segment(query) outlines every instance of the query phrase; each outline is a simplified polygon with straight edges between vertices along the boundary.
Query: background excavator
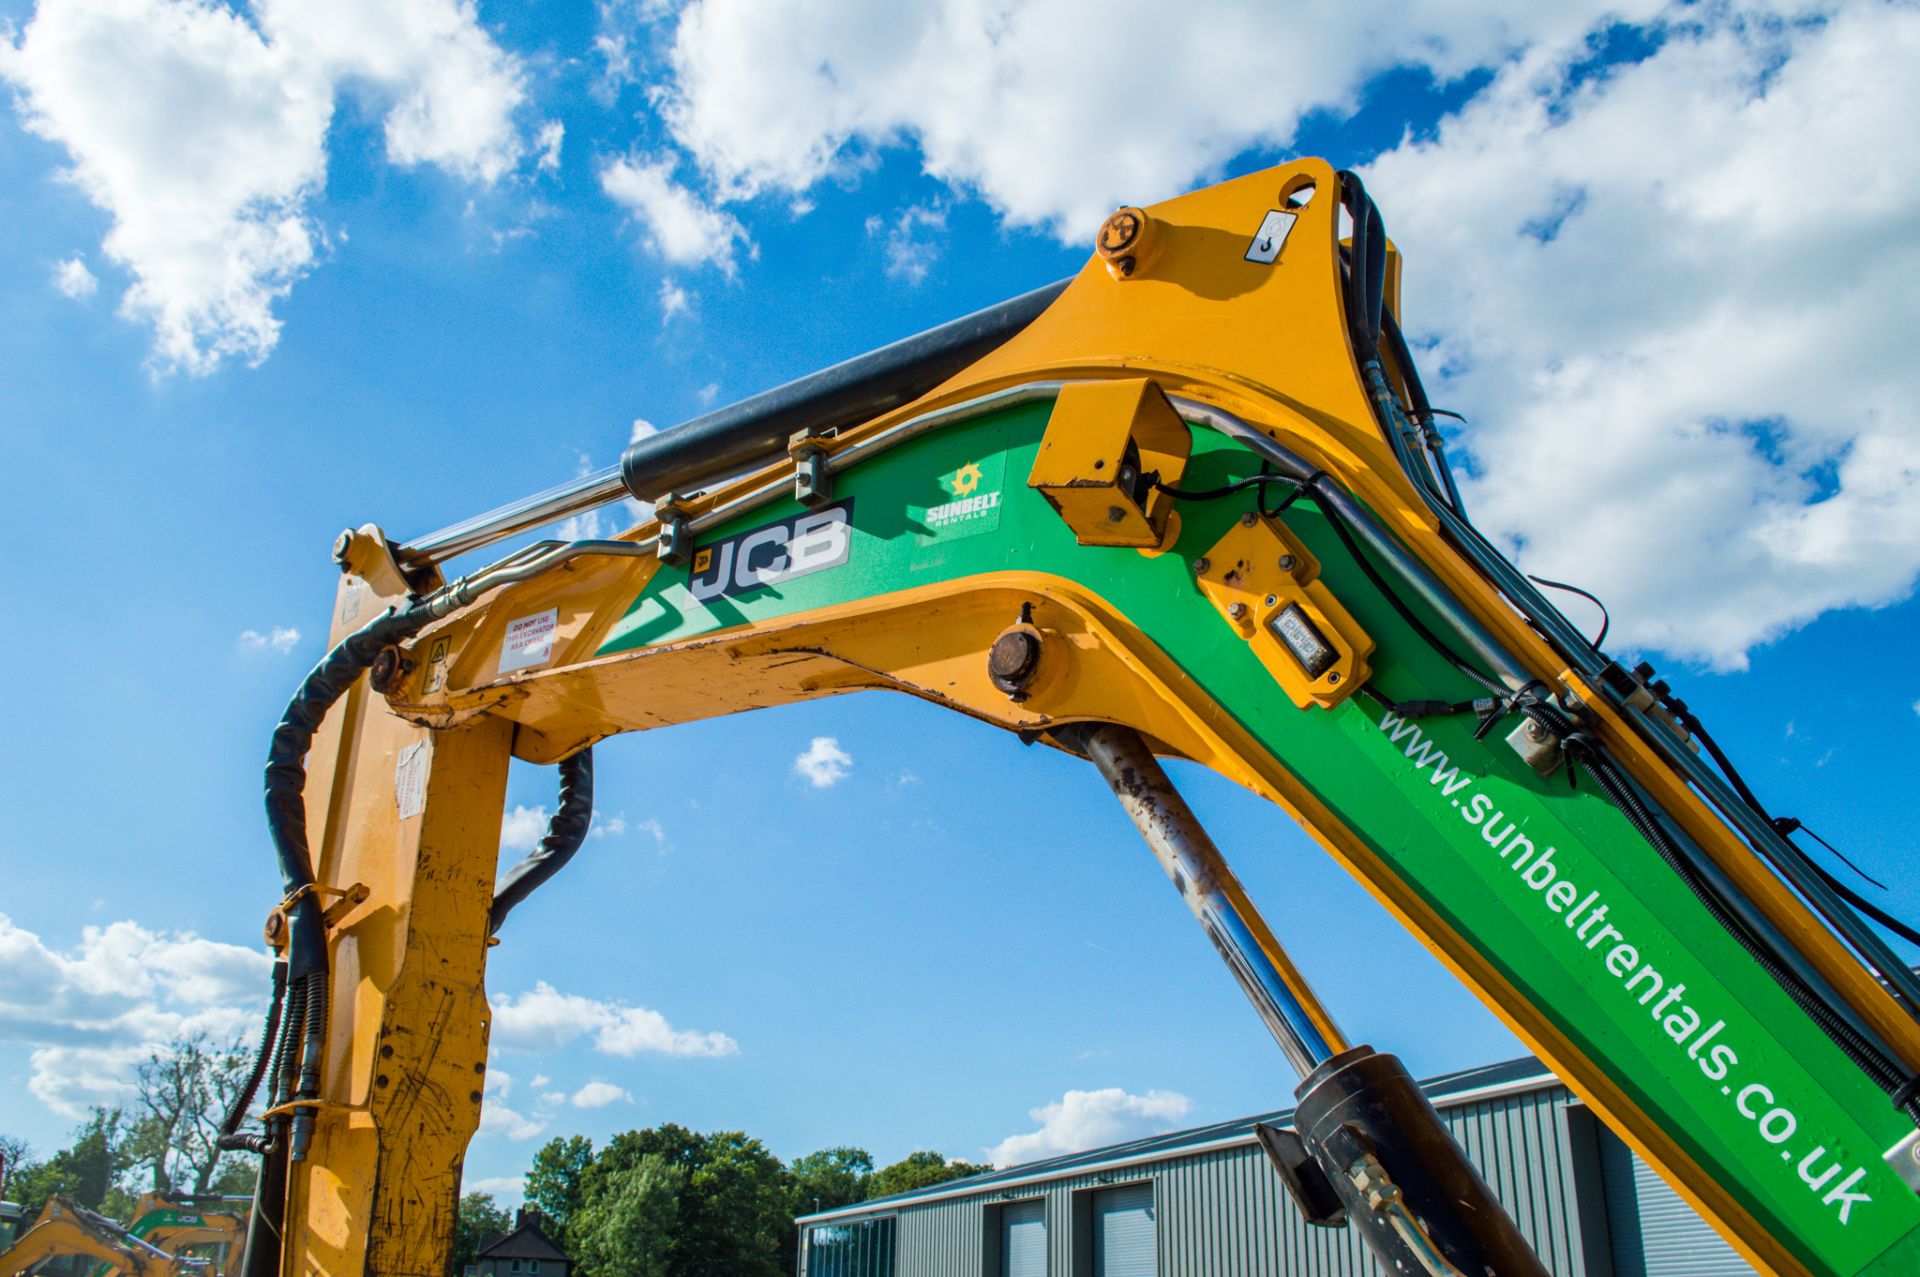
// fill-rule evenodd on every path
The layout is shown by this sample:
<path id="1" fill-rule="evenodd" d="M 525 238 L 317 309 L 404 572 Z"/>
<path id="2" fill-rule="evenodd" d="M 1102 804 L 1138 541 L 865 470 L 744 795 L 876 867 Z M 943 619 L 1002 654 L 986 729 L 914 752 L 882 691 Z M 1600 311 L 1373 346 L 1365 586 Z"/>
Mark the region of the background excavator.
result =
<path id="1" fill-rule="evenodd" d="M 265 803 L 286 893 L 266 925 L 280 961 L 252 1082 L 227 1120 L 227 1143 L 262 1155 L 244 1272 L 443 1276 L 487 1063 L 486 952 L 511 910 L 578 851 L 592 815 L 592 746 L 619 733 L 860 689 L 904 691 L 1089 760 L 1131 817 L 1300 1078 L 1295 1128 L 1271 1133 L 1268 1154 L 1309 1220 L 1360 1229 L 1388 1272 L 1511 1275 L 1545 1271 L 1395 1058 L 1349 1041 L 1293 965 L 1159 764 L 1190 759 L 1269 799 L 1296 819 L 1752 1262 L 1773 1273 L 1920 1273 L 1920 984 L 1857 909 L 1868 906 L 1805 857 L 1682 700 L 1646 665 L 1625 669 L 1576 628 L 1469 521 L 1398 316 L 1399 257 L 1359 179 L 1305 159 L 1108 219 L 1079 275 L 634 443 L 616 467 L 404 544 L 370 524 L 340 537 L 331 652 L 302 684 L 270 744 Z M 511 758 L 557 766 L 560 800 L 543 844 L 496 883 L 498 834 Z M 446 562 L 629 496 L 653 505 L 649 520 L 612 540 L 533 542 L 450 582 Z M 257 1094 L 265 1120 L 242 1129 Z"/>
<path id="2" fill-rule="evenodd" d="M 51 1198 L 31 1224 L 0 1256 L 0 1277 L 15 1277 L 53 1259 L 93 1259 L 89 1277 L 177 1277 L 200 1272 L 215 1277 L 229 1277 L 239 1269 L 244 1249 L 246 1199 L 177 1197 L 149 1193 L 139 1198 L 130 1221 L 124 1225 L 57 1195 Z"/>
<path id="3" fill-rule="evenodd" d="M 51 1197 L 28 1229 L 0 1255 L 0 1274 L 11 1277 L 29 1273 L 49 1261 L 75 1258 L 96 1260 L 90 1271 L 96 1274 L 123 1274 L 127 1277 L 173 1277 L 205 1267 L 205 1261 L 184 1261 L 107 1217 L 84 1208 L 62 1196 Z"/>

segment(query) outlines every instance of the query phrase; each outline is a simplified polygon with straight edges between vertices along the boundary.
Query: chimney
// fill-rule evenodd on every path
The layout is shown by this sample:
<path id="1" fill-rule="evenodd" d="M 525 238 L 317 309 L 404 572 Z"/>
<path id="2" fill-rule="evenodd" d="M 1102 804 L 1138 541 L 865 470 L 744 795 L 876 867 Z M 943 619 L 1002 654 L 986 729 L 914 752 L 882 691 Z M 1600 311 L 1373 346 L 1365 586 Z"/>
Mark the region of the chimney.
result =
<path id="1" fill-rule="evenodd" d="M 537 1207 L 524 1205 L 517 1209 L 515 1223 L 517 1228 L 524 1228 L 531 1225 L 538 1229 L 542 1222 L 542 1213 Z"/>

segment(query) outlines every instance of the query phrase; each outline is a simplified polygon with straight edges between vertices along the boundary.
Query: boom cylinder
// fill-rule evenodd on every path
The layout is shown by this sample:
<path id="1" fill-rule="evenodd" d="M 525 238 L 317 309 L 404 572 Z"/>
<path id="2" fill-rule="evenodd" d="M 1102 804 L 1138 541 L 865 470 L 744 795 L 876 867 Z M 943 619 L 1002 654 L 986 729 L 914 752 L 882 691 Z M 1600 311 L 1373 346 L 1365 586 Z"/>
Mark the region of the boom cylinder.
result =
<path id="1" fill-rule="evenodd" d="M 1297 1073 L 1303 1078 L 1345 1045 L 1338 1030 L 1251 902 L 1212 840 L 1136 731 L 1116 725 L 1099 725 L 1081 733 L 1078 743 L 1102 773 Z"/>
<path id="2" fill-rule="evenodd" d="M 1109 724 L 1057 731 L 1060 740 L 1082 749 L 1104 776 L 1301 1079 L 1292 1132 L 1272 1136 L 1283 1147 L 1268 1150 L 1289 1188 L 1314 1223 L 1338 1225 L 1352 1220 L 1387 1272 L 1449 1277 L 1496 1272 L 1501 1277 L 1548 1277 L 1545 1269 L 1399 1059 L 1364 1046 L 1350 1047 L 1241 887 L 1230 867 L 1137 731 Z M 1342 1209 L 1325 1210 L 1329 1192 Z"/>

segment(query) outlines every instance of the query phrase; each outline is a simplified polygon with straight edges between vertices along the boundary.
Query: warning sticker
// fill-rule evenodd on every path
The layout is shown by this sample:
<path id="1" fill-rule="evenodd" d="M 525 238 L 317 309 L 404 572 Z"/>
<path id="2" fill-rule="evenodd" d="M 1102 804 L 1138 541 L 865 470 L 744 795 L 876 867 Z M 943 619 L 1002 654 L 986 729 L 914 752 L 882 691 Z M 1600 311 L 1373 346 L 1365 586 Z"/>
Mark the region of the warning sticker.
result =
<path id="1" fill-rule="evenodd" d="M 502 674 L 543 664 L 550 659 L 557 628 L 557 609 L 550 609 L 544 612 L 510 621 L 505 630 L 498 667 Z"/>
<path id="2" fill-rule="evenodd" d="M 428 663 L 428 669 L 423 689 L 426 694 L 433 694 L 445 689 L 447 681 L 450 647 L 450 637 L 442 636 L 435 640 L 431 648 Z"/>
<path id="3" fill-rule="evenodd" d="M 404 821 L 420 814 L 424 807 L 426 782 L 429 758 L 426 742 L 417 742 L 399 751 L 395 779 L 395 795 L 399 818 Z"/>

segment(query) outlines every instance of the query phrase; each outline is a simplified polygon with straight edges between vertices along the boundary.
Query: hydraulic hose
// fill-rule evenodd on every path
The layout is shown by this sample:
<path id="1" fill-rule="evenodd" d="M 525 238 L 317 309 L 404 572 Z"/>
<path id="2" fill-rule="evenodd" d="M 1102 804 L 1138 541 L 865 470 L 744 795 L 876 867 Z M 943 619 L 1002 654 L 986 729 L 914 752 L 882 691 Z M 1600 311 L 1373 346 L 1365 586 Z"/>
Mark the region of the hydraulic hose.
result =
<path id="1" fill-rule="evenodd" d="M 221 1149 L 262 1153 L 266 1151 L 267 1139 L 261 1135 L 241 1134 L 239 1129 L 275 1057 L 287 987 L 288 964 L 284 961 L 276 961 L 272 973 L 272 991 L 265 1027 L 247 1080 L 230 1105 L 219 1128 L 218 1145 Z"/>
<path id="2" fill-rule="evenodd" d="M 593 803 L 593 753 L 589 746 L 559 763 L 560 786 L 556 809 L 541 843 L 505 876 L 496 890 L 490 910 L 489 935 L 496 934 L 512 910 L 564 867 L 584 843 L 591 823 Z"/>
<path id="3" fill-rule="evenodd" d="M 1699 873 L 1638 791 L 1601 747 L 1557 710 L 1547 705 L 1534 705 L 1525 711 L 1561 739 L 1569 757 L 1581 763 L 1606 795 L 1723 929 L 1821 1030 L 1850 1061 L 1879 1086 L 1910 1119 L 1920 1125 L 1920 1097 L 1916 1097 L 1916 1079 L 1907 1076 L 1899 1064 L 1861 1034 L 1780 961 L 1772 949 L 1740 921 L 1718 891 Z"/>
<path id="4" fill-rule="evenodd" d="M 416 607 L 404 611 L 390 610 L 340 641 L 305 678 L 272 736 L 265 773 L 265 805 L 268 824 L 285 885 L 289 923 L 288 978 L 303 1003 L 298 1050 L 288 1064 L 297 1066 L 297 1079 L 291 1100 L 317 1100 L 328 1016 L 329 967 L 320 899 L 316 896 L 304 801 L 307 753 L 327 712 L 386 648 L 416 633 L 431 618 L 428 609 Z M 292 1116 L 289 1152 L 292 1161 L 303 1161 L 313 1131 L 313 1109 L 304 1106 Z"/>
<path id="5" fill-rule="evenodd" d="M 1575 759 L 1583 763 L 1601 788 L 1716 920 L 1856 1066 L 1891 1096 L 1896 1106 L 1920 1124 L 1920 1079 L 1907 1078 L 1902 1065 L 1829 1002 L 1822 992 L 1798 974 L 1769 937 L 1745 925 L 1720 892 L 1684 854 L 1643 796 L 1600 746 L 1580 732 L 1558 709 L 1536 697 L 1517 697 L 1509 702 L 1553 733 Z M 1375 298 L 1381 293 L 1385 237 L 1379 215 L 1358 176 L 1342 170 L 1340 198 L 1352 221 L 1353 235 L 1348 253 L 1344 299 L 1350 334 L 1380 427 L 1399 451 L 1399 424 L 1406 412 L 1386 381 L 1379 348 L 1383 320 L 1392 323 Z M 1338 517 L 1329 520 L 1344 546 L 1392 600 L 1394 594 L 1371 568 Z M 1413 628 L 1459 670 L 1484 684 L 1485 679 L 1417 622 Z M 1396 329 L 1387 335 L 1409 388 L 1419 384 L 1410 356 Z M 1743 784 L 1738 784 L 1742 800 L 1760 810 Z M 1449 511 L 1471 532 L 1457 505 Z M 1394 600 L 1403 619 L 1413 620 L 1405 606 Z M 1307 481 L 1311 490 L 1318 483 L 1318 475 Z M 1727 766 L 1716 747 L 1715 760 Z M 1316 502 L 1332 514 L 1328 501 Z"/>

